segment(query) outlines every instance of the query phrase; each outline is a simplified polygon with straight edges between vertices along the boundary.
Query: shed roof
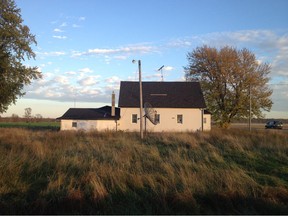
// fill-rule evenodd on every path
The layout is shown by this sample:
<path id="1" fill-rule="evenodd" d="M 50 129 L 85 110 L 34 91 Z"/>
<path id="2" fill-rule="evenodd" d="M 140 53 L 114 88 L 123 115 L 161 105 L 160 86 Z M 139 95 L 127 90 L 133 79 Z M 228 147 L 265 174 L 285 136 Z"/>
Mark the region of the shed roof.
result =
<path id="1" fill-rule="evenodd" d="M 120 108 L 115 108 L 115 116 L 111 116 L 111 106 L 103 106 L 105 107 L 97 108 L 70 108 L 60 117 L 56 119 L 64 119 L 83 120 L 119 120 L 120 118 Z"/>
<path id="2" fill-rule="evenodd" d="M 206 108 L 206 106 L 201 87 L 199 82 L 142 82 L 143 96 L 143 104 L 148 101 L 153 107 L 162 108 Z M 120 85 L 120 89 L 118 107 L 139 107 L 140 102 L 139 99 L 139 82 L 122 81 Z"/>

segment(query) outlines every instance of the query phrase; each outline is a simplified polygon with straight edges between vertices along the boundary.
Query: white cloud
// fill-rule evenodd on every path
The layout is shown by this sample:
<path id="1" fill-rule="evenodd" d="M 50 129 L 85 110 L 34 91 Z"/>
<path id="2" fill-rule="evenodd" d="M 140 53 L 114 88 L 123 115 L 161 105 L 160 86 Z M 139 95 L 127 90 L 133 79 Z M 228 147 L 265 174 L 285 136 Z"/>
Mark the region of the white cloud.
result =
<path id="1" fill-rule="evenodd" d="M 105 80 L 106 82 L 111 84 L 112 82 L 114 84 L 115 83 L 119 84 L 121 80 L 118 76 L 113 76 L 111 77 L 110 77 Z"/>
<path id="2" fill-rule="evenodd" d="M 271 63 L 272 67 L 270 76 L 283 76 L 288 77 L 288 36 L 287 32 L 274 31 L 270 30 L 263 30 L 245 30 L 230 32 L 216 32 L 203 35 L 188 37 L 179 38 L 171 40 L 167 43 L 167 48 L 184 47 L 190 47 L 192 51 L 195 47 L 205 45 L 216 47 L 222 47 L 227 45 L 235 47 L 238 49 L 247 48 L 256 55 L 257 59 L 264 63 L 264 62 Z"/>
<path id="3" fill-rule="evenodd" d="M 91 86 L 97 84 L 99 82 L 98 79 L 100 76 L 87 76 L 89 77 L 85 77 L 79 80 L 80 81 L 76 82 L 82 86 Z"/>
<path id="4" fill-rule="evenodd" d="M 145 75 L 143 76 L 143 80 L 151 80 L 156 81 L 154 80 L 158 81 L 161 81 L 162 80 L 161 73 L 157 73 L 155 74 Z"/>
<path id="5" fill-rule="evenodd" d="M 93 70 L 87 67 L 85 68 L 79 69 L 77 72 L 77 76 L 78 74 L 77 78 L 79 79 L 83 79 L 86 75 L 86 74 L 94 72 L 93 71 Z"/>
<path id="6" fill-rule="evenodd" d="M 129 57 L 122 55 L 117 55 L 119 56 L 114 56 L 114 59 L 121 60 L 125 60 Z"/>
<path id="7" fill-rule="evenodd" d="M 52 31 L 56 32 L 60 32 L 58 33 L 64 32 L 64 31 L 58 28 L 56 28 Z"/>
<path id="8" fill-rule="evenodd" d="M 62 56 L 66 54 L 65 52 L 61 51 L 52 51 L 50 52 L 36 52 L 36 54 L 42 56 L 47 56 L 45 57 L 50 56 Z M 52 64 L 52 62 L 48 62 L 47 64 Z"/>
<path id="9" fill-rule="evenodd" d="M 65 52 L 61 51 L 54 51 L 56 52 L 52 52 L 48 53 L 49 55 L 56 56 L 62 56 L 66 54 Z"/>
<path id="10" fill-rule="evenodd" d="M 193 43 L 191 43 L 195 40 L 192 38 L 181 38 L 170 40 L 167 44 L 168 47 L 188 47 L 192 46 Z"/>
<path id="11" fill-rule="evenodd" d="M 83 68 L 79 70 L 79 72 L 84 73 L 91 73 L 94 71 L 87 67 L 85 68 Z"/>
<path id="12" fill-rule="evenodd" d="M 170 66 L 164 66 L 163 70 L 166 71 L 170 71 L 174 70 L 174 67 Z"/>
<path id="13" fill-rule="evenodd" d="M 72 27 L 75 28 L 79 28 L 80 26 L 81 25 L 73 24 Z"/>
<path id="14" fill-rule="evenodd" d="M 108 64 L 114 59 L 123 60 L 127 59 L 131 55 L 154 54 L 162 50 L 174 50 L 179 48 L 185 52 L 189 49 L 190 52 L 197 46 L 201 46 L 205 44 L 212 46 L 219 47 L 226 45 L 230 45 L 240 49 L 245 47 L 250 49 L 255 54 L 258 61 L 271 63 L 272 67 L 271 77 L 277 77 L 284 82 L 288 77 L 288 35 L 266 30 L 246 30 L 248 31 L 226 32 L 218 32 L 197 36 L 179 38 L 174 40 L 170 40 L 158 45 L 144 44 L 138 44 L 121 46 L 114 48 L 101 48 L 89 49 L 82 51 L 69 51 L 73 56 L 86 58 L 86 56 L 93 56 L 97 55 L 103 57 L 103 61 Z M 31 86 L 26 87 L 27 93 L 25 97 L 36 98 L 47 98 L 62 101 L 73 101 L 73 97 L 77 96 L 77 101 L 84 101 L 88 102 L 95 101 L 105 103 L 110 103 L 111 95 L 111 91 L 119 91 L 119 83 L 122 78 L 118 77 L 116 72 L 114 76 L 107 76 L 103 78 L 98 75 L 94 75 L 94 71 L 89 66 L 78 69 L 72 68 L 61 75 L 60 71 L 52 73 L 53 69 L 48 73 L 43 73 L 43 79 L 33 82 Z M 281 100 L 283 104 L 287 101 L 287 86 L 283 85 L 281 89 L 282 97 L 276 88 L 273 97 L 273 102 L 278 103 L 277 99 Z M 36 52 L 37 55 L 44 56 L 62 56 L 67 55 L 68 51 L 52 51 L 50 52 Z M 161 72 L 155 72 L 152 75 L 144 73 L 143 78 L 147 80 L 161 80 Z M 163 68 L 164 81 L 170 71 L 175 70 L 171 63 Z M 131 71 L 131 76 L 123 79 L 138 81 L 138 75 L 133 76 Z M 185 81 L 183 74 L 178 74 L 179 80 Z M 45 65 L 39 64 L 43 69 Z M 56 69 L 56 62 L 53 63 Z"/>
<path id="15" fill-rule="evenodd" d="M 86 17 L 79 17 L 79 19 L 77 20 L 81 21 L 85 21 L 86 19 Z"/>
<path id="16" fill-rule="evenodd" d="M 59 26 L 62 27 L 66 27 L 68 25 L 66 24 L 68 23 L 64 22 Z"/>
<path id="17" fill-rule="evenodd" d="M 55 82 L 59 84 L 65 84 L 63 85 L 69 84 L 69 81 L 67 77 L 62 75 L 58 75 L 60 76 L 56 76 L 54 79 Z"/>
<path id="18" fill-rule="evenodd" d="M 67 36 L 62 36 L 54 35 L 51 37 L 58 39 L 67 39 Z"/>
<path id="19" fill-rule="evenodd" d="M 65 74 L 70 75 L 74 75 L 78 74 L 74 71 L 67 71 L 69 72 L 65 72 Z"/>
<path id="20" fill-rule="evenodd" d="M 103 48 L 88 49 L 88 50 L 84 52 L 80 52 L 74 51 L 73 55 L 74 57 L 86 55 L 106 55 L 125 54 L 133 54 L 137 53 L 144 54 L 154 52 L 156 51 L 156 47 L 152 46 L 139 45 L 135 45 L 133 46 L 129 46 L 112 49 L 101 49 Z M 125 56 L 121 55 L 121 58 L 124 59 L 124 57 Z M 120 56 L 118 55 L 117 55 L 118 57 Z"/>
<path id="21" fill-rule="evenodd" d="M 87 55 L 90 54 L 113 54 L 119 52 L 119 50 L 115 49 L 89 49 L 88 52 L 84 53 Z"/>
<path id="22" fill-rule="evenodd" d="M 64 90 L 63 92 L 62 90 L 64 89 L 61 89 L 61 91 L 58 91 L 54 89 L 48 89 L 44 92 L 44 96 L 47 98 L 51 99 L 55 99 L 63 97 L 65 94 Z"/>

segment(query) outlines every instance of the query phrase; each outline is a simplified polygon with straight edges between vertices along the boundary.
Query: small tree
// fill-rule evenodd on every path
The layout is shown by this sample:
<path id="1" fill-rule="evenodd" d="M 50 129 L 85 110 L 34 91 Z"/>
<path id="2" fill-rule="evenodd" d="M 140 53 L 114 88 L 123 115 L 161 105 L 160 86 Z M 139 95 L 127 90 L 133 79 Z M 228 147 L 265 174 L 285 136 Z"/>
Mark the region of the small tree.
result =
<path id="1" fill-rule="evenodd" d="M 43 118 L 41 114 L 37 114 L 35 115 L 36 121 L 36 122 L 40 122 L 42 118 Z"/>
<path id="2" fill-rule="evenodd" d="M 200 81 L 203 92 L 209 111 L 211 111 L 213 119 L 218 122 L 221 127 L 228 127 L 232 119 L 237 119 L 249 116 L 249 100 L 251 95 L 251 110 L 252 116 L 258 117 L 262 117 L 262 110 L 270 111 L 272 104 L 270 97 L 273 91 L 267 86 L 269 80 L 268 75 L 270 72 L 270 66 L 266 63 L 259 63 L 256 59 L 254 54 L 247 49 L 236 50 L 235 48 L 227 46 L 224 47 L 219 50 L 206 46 L 202 46 L 187 54 L 188 66 L 184 67 L 186 74 L 186 79 L 191 80 Z"/>
<path id="3" fill-rule="evenodd" d="M 35 118 L 40 119 L 42 119 L 43 118 L 41 114 L 37 114 L 36 113 Z"/>
<path id="4" fill-rule="evenodd" d="M 35 58 L 35 54 L 30 47 L 31 44 L 36 44 L 35 36 L 31 34 L 29 28 L 25 25 L 22 24 L 23 21 L 20 14 L 20 10 L 16 6 L 14 0 L 1 0 L 0 3 L 0 87 L 1 91 L 0 98 L 0 114 L 6 111 L 11 103 L 15 103 L 17 99 L 25 94 L 22 90 L 24 86 L 30 84 L 33 79 L 41 78 L 41 73 L 37 69 L 37 67 L 29 67 L 24 65 L 23 62 L 26 58 Z"/>
<path id="5" fill-rule="evenodd" d="M 20 117 L 16 114 L 12 114 L 11 118 L 13 122 L 17 122 L 19 118 Z"/>
<path id="6" fill-rule="evenodd" d="M 30 108 L 25 108 L 25 111 L 24 118 L 26 118 L 26 122 L 29 122 L 32 116 L 31 113 L 32 113 L 32 109 L 29 107 Z"/>

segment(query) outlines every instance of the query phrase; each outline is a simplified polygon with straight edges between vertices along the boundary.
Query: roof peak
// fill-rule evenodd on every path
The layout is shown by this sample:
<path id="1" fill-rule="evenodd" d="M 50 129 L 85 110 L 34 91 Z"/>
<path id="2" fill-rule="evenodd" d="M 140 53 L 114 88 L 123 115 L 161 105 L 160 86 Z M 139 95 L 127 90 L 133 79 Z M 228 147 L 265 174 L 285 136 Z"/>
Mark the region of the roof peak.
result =
<path id="1" fill-rule="evenodd" d="M 142 81 L 142 83 L 200 83 L 197 81 Z M 140 82 L 138 81 L 120 81 L 123 82 L 138 83 Z"/>

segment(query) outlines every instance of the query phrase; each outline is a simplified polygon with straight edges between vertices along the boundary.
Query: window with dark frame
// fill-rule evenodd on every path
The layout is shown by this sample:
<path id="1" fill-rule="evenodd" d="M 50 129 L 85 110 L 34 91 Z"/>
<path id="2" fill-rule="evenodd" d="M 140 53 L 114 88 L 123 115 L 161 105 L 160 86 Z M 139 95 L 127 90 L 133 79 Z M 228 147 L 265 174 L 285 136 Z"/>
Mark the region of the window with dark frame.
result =
<path id="1" fill-rule="evenodd" d="M 77 127 L 77 122 L 72 122 L 72 127 Z"/>
<path id="2" fill-rule="evenodd" d="M 137 123 L 137 114 L 132 114 L 132 123 Z"/>
<path id="3" fill-rule="evenodd" d="M 160 122 L 160 114 L 155 114 L 155 121 L 158 125 Z"/>
<path id="4" fill-rule="evenodd" d="M 177 116 L 177 123 L 179 124 L 183 124 L 183 116 L 184 115 L 180 114 L 178 115 Z"/>

